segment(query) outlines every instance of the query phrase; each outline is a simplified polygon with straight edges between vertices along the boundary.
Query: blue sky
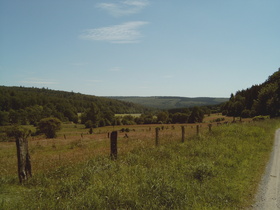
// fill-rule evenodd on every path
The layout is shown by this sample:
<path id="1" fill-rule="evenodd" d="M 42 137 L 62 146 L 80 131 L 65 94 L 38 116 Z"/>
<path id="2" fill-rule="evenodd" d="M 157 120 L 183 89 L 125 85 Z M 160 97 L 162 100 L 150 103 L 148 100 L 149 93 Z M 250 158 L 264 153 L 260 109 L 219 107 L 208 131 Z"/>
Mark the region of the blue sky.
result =
<path id="1" fill-rule="evenodd" d="M 34 87 L 46 87 L 57 90 L 71 91 L 100 96 L 146 96 L 229 97 L 231 93 L 244 89 L 263 82 L 280 67 L 280 0 L 274 0 L 124 0 L 0 0 L 0 85 Z"/>

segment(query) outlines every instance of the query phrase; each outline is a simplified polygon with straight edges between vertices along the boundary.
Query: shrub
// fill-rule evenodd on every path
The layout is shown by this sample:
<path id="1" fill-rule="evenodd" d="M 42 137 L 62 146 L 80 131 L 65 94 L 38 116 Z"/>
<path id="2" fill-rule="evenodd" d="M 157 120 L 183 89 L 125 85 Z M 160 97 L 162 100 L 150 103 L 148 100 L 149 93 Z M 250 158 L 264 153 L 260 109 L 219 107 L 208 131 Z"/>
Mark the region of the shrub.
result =
<path id="1" fill-rule="evenodd" d="M 124 132 L 130 132 L 130 129 L 128 128 L 123 128 L 119 131 Z"/>
<path id="2" fill-rule="evenodd" d="M 225 118 L 223 116 L 222 118 L 218 118 L 212 121 L 215 122 L 220 122 L 225 120 Z"/>
<path id="3" fill-rule="evenodd" d="M 259 115 L 260 116 L 255 116 L 253 119 L 253 121 L 258 121 L 267 119 L 271 118 L 269 116 L 265 116 Z"/>
<path id="4" fill-rule="evenodd" d="M 56 132 L 61 129 L 61 121 L 59 119 L 55 118 L 43 118 L 38 124 L 38 125 L 37 129 L 38 133 L 43 133 L 45 134 L 47 138 L 52 138 L 56 137 Z"/>

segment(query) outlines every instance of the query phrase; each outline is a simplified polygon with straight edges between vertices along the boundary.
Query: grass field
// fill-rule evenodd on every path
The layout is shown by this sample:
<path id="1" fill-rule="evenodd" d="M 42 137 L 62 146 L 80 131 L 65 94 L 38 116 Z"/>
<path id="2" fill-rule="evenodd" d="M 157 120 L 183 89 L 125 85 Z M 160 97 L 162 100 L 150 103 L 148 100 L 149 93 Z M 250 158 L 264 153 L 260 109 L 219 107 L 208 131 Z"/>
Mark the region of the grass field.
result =
<path id="1" fill-rule="evenodd" d="M 280 126 L 280 122 L 276 120 L 267 120 L 262 122 L 240 123 L 218 126 L 213 126 L 211 134 L 208 130 L 208 123 L 219 116 L 209 116 L 201 126 L 201 135 L 196 136 L 196 125 L 186 125 L 186 141 L 181 144 L 181 125 L 161 125 L 160 138 L 160 146 L 155 147 L 155 127 L 160 125 L 148 125 L 108 127 L 95 129 L 93 135 L 87 134 L 88 130 L 81 125 L 65 124 L 56 139 L 31 138 L 29 143 L 32 163 L 33 177 L 23 185 L 18 184 L 15 143 L 11 142 L 0 142 L 0 209 L 238 209 L 247 207 L 251 204 L 273 143 L 274 130 Z M 110 151 L 110 141 L 107 134 L 114 130 L 119 130 L 123 128 L 129 128 L 128 138 L 123 138 L 125 133 L 118 132 L 118 148 L 119 152 L 117 161 L 111 161 L 109 157 Z"/>
<path id="2" fill-rule="evenodd" d="M 115 117 L 123 117 L 129 115 L 129 116 L 133 116 L 134 118 L 139 117 L 142 115 L 140 114 L 115 114 Z"/>

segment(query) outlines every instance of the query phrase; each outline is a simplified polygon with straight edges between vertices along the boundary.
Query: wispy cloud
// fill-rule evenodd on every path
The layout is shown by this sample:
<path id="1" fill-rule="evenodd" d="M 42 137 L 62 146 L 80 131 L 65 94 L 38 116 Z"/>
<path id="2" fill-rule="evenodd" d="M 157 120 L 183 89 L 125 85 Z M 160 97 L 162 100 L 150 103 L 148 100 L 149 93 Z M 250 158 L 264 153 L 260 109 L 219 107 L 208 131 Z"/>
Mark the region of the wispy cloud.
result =
<path id="1" fill-rule="evenodd" d="M 147 0 L 125 0 L 121 1 L 117 1 L 116 3 L 101 3 L 97 4 L 97 7 L 103 9 L 113 16 L 118 17 L 138 13 L 144 8 L 149 5 L 149 1 Z"/>
<path id="2" fill-rule="evenodd" d="M 22 81 L 19 82 L 21 83 L 28 84 L 41 85 L 45 85 L 58 84 L 57 82 L 45 80 L 46 79 L 34 78 L 27 78 L 26 80 Z"/>
<path id="3" fill-rule="evenodd" d="M 147 24 L 149 22 L 139 21 L 131 21 L 133 22 L 128 22 L 118 25 L 93 29 L 89 29 L 87 30 L 82 34 L 80 36 L 81 39 L 90 40 L 101 41 L 105 41 L 113 43 L 135 43 L 139 42 L 139 41 L 142 36 L 142 35 L 138 29 L 142 26 Z"/>

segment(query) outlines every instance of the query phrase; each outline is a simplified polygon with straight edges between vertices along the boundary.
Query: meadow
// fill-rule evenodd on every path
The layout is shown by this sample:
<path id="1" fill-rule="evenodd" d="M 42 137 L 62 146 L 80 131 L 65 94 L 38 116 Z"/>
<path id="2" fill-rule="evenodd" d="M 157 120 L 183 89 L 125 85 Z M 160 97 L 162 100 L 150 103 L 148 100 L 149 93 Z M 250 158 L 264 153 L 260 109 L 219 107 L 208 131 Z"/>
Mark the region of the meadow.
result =
<path id="1" fill-rule="evenodd" d="M 200 124 L 200 134 L 196 135 L 196 124 L 185 124 L 185 142 L 181 143 L 181 124 L 169 125 L 140 125 L 96 128 L 93 134 L 89 134 L 83 125 L 64 124 L 56 139 L 46 139 L 42 137 L 29 137 L 29 148 L 31 155 L 33 177 L 22 185 L 19 184 L 17 175 L 16 150 L 14 142 L 0 142 L 0 209 L 240 209 L 248 207 L 252 204 L 257 187 L 262 175 L 273 144 L 275 130 L 280 127 L 280 120 L 267 120 L 259 122 L 251 122 L 237 123 L 218 126 L 213 123 L 212 132 L 208 131 L 208 123 L 219 116 L 210 116 L 205 123 Z M 114 130 L 119 130 L 123 128 L 130 132 L 118 132 L 118 159 L 113 162 L 110 158 L 110 140 L 107 135 Z M 155 127 L 160 127 L 159 140 L 159 146 L 155 146 Z M 127 134 L 128 138 L 123 137 Z"/>

